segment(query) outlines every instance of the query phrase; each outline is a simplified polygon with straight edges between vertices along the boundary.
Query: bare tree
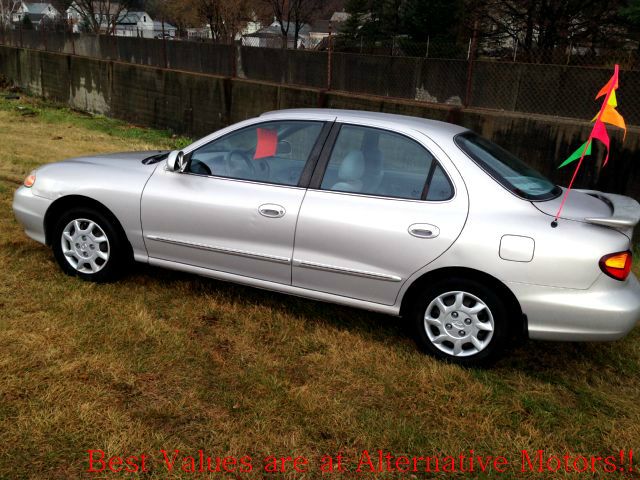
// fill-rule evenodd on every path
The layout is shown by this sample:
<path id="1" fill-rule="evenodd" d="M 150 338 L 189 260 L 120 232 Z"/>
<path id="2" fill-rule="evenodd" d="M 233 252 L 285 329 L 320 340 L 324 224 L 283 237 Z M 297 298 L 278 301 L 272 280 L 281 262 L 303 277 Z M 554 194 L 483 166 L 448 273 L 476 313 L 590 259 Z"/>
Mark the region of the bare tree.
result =
<path id="1" fill-rule="evenodd" d="M 291 7 L 293 11 L 294 31 L 294 48 L 298 48 L 298 43 L 300 31 L 305 24 L 311 24 L 311 22 L 315 20 L 318 13 L 322 11 L 325 3 L 321 0 L 291 0 Z"/>
<path id="2" fill-rule="evenodd" d="M 198 10 L 195 0 L 148 0 L 146 3 L 146 11 L 153 17 L 168 21 L 176 25 L 181 36 L 185 36 L 188 27 L 196 25 L 199 21 Z"/>
<path id="3" fill-rule="evenodd" d="M 310 23 L 323 8 L 325 3 L 323 0 L 262 0 L 270 6 L 275 19 L 279 24 L 282 37 L 282 48 L 287 48 L 290 33 L 292 28 L 294 38 L 293 47 L 297 48 L 301 29 L 306 23 Z"/>
<path id="4" fill-rule="evenodd" d="M 287 48 L 288 44 L 289 29 L 290 29 L 292 15 L 291 2 L 295 0 L 263 0 L 268 4 L 272 11 L 274 19 L 280 26 L 282 42 L 282 48 Z"/>
<path id="5" fill-rule="evenodd" d="M 13 14 L 16 13 L 21 4 L 21 0 L 0 0 L 0 23 L 2 27 L 8 27 L 11 23 Z"/>
<path id="6" fill-rule="evenodd" d="M 77 14 L 85 28 L 93 33 L 98 34 L 114 35 L 115 33 L 117 24 L 127 15 L 131 2 L 127 0 L 76 0 L 71 4 L 70 9 Z"/>
<path id="7" fill-rule="evenodd" d="M 233 42 L 236 36 L 242 29 L 251 13 L 249 4 L 247 0 L 195 0 L 198 15 L 208 23 L 210 27 L 213 41 L 218 42 L 229 43 Z"/>
<path id="8" fill-rule="evenodd" d="M 484 37 L 495 38 L 499 43 L 501 38 L 509 38 L 518 42 L 524 52 L 540 52 L 548 61 L 555 48 L 568 46 L 572 42 L 581 41 L 595 44 L 607 39 L 616 34 L 615 26 L 618 10 L 623 2 L 616 0 L 604 2 L 597 0 L 491 0 L 478 2 L 468 1 L 467 7 L 475 3 L 484 28 Z"/>

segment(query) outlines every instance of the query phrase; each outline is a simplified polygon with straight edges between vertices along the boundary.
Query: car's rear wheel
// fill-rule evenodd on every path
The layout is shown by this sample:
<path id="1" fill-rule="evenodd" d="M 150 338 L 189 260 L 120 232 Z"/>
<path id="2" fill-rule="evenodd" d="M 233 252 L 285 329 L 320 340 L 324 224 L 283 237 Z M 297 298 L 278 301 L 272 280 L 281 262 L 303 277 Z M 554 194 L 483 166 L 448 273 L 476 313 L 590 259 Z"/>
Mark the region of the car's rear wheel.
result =
<path id="1" fill-rule="evenodd" d="M 419 296 L 412 315 L 412 320 L 417 342 L 426 352 L 438 358 L 462 365 L 481 366 L 494 361 L 504 349 L 508 338 L 508 305 L 488 286 L 469 279 L 449 279 L 425 288 Z"/>
<path id="2" fill-rule="evenodd" d="M 114 280 L 120 276 L 128 263 L 128 254 L 127 245 L 115 222 L 98 210 L 87 208 L 77 208 L 66 212 L 59 218 L 54 227 L 53 244 L 54 255 L 62 270 L 69 275 L 78 276 L 86 280 L 97 282 L 105 282 Z"/>

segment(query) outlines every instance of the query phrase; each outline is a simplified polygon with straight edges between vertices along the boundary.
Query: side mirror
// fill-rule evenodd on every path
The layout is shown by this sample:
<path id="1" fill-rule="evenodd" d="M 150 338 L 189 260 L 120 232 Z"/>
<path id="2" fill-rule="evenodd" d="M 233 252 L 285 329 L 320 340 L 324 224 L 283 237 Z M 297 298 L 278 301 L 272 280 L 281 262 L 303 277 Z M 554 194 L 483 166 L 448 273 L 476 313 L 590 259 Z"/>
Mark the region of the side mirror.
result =
<path id="1" fill-rule="evenodd" d="M 172 151 L 168 156 L 166 162 L 167 166 L 167 170 L 174 172 L 178 171 L 182 172 L 186 166 L 185 156 L 183 151 Z"/>

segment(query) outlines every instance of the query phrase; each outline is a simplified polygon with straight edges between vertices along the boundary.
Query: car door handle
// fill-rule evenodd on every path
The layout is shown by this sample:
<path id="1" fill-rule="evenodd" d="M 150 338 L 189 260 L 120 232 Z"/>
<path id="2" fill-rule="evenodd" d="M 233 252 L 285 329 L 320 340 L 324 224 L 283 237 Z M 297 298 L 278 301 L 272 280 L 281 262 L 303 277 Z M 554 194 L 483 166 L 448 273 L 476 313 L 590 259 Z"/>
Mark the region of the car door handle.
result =
<path id="1" fill-rule="evenodd" d="M 409 234 L 415 237 L 419 238 L 430 239 L 435 238 L 440 235 L 440 231 L 437 226 L 429 224 L 412 224 L 408 230 Z"/>
<path id="2" fill-rule="evenodd" d="M 279 205 L 273 204 L 264 204 L 259 207 L 258 210 L 261 215 L 265 217 L 272 218 L 280 218 L 284 216 L 286 212 L 285 208 Z"/>

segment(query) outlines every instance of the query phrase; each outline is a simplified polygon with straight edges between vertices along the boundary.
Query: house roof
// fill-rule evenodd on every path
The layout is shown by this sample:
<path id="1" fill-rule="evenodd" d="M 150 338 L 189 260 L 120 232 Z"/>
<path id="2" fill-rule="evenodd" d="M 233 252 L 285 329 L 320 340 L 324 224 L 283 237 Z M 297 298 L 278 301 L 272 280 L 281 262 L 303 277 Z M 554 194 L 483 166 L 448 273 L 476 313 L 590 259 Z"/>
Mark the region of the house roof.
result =
<path id="1" fill-rule="evenodd" d="M 310 28 L 310 32 L 313 33 L 329 33 L 330 27 L 331 26 L 334 31 L 336 31 L 335 30 L 331 24 L 332 22 L 329 20 L 318 20 L 312 24 Z"/>
<path id="2" fill-rule="evenodd" d="M 96 15 L 102 14 L 107 15 L 105 14 L 115 15 L 122 11 L 123 9 L 119 3 L 115 2 L 107 3 L 99 1 L 93 1 L 92 4 L 93 10 Z M 79 6 L 75 0 L 67 9 L 67 13 L 84 13 L 84 9 L 80 4 Z"/>
<path id="3" fill-rule="evenodd" d="M 48 19 L 48 16 L 43 14 L 36 14 L 27 12 L 23 16 L 28 17 L 32 24 L 40 24 L 44 17 Z"/>
<path id="4" fill-rule="evenodd" d="M 51 3 L 46 3 L 24 2 L 24 6 L 25 6 L 29 14 L 45 14 L 49 12 L 49 8 L 51 8 L 50 12 L 57 13 L 57 11 Z"/>
<path id="5" fill-rule="evenodd" d="M 334 12 L 330 20 L 335 23 L 338 22 L 342 22 L 346 21 L 350 17 L 349 13 L 342 11 L 344 12 Z"/>
<path id="6" fill-rule="evenodd" d="M 140 21 L 146 16 L 150 21 L 150 17 L 145 11 L 129 11 L 124 13 L 122 17 L 116 22 L 120 25 L 125 25 L 129 24 L 134 25 Z"/>
<path id="7" fill-rule="evenodd" d="M 155 21 L 153 22 L 154 28 L 154 30 L 159 31 L 163 30 L 163 22 L 161 21 Z M 169 23 L 165 22 L 164 23 L 164 29 L 167 30 L 177 30 L 177 27 L 176 27 Z"/>
<path id="8" fill-rule="evenodd" d="M 282 36 L 282 32 L 279 22 L 275 22 L 270 25 L 259 30 L 251 34 L 245 35 L 245 37 L 278 37 Z M 295 34 L 295 22 L 282 22 L 286 30 L 288 25 L 288 36 L 292 38 Z M 310 30 L 310 26 L 307 24 L 303 24 L 299 32 L 300 35 L 308 34 Z"/>

